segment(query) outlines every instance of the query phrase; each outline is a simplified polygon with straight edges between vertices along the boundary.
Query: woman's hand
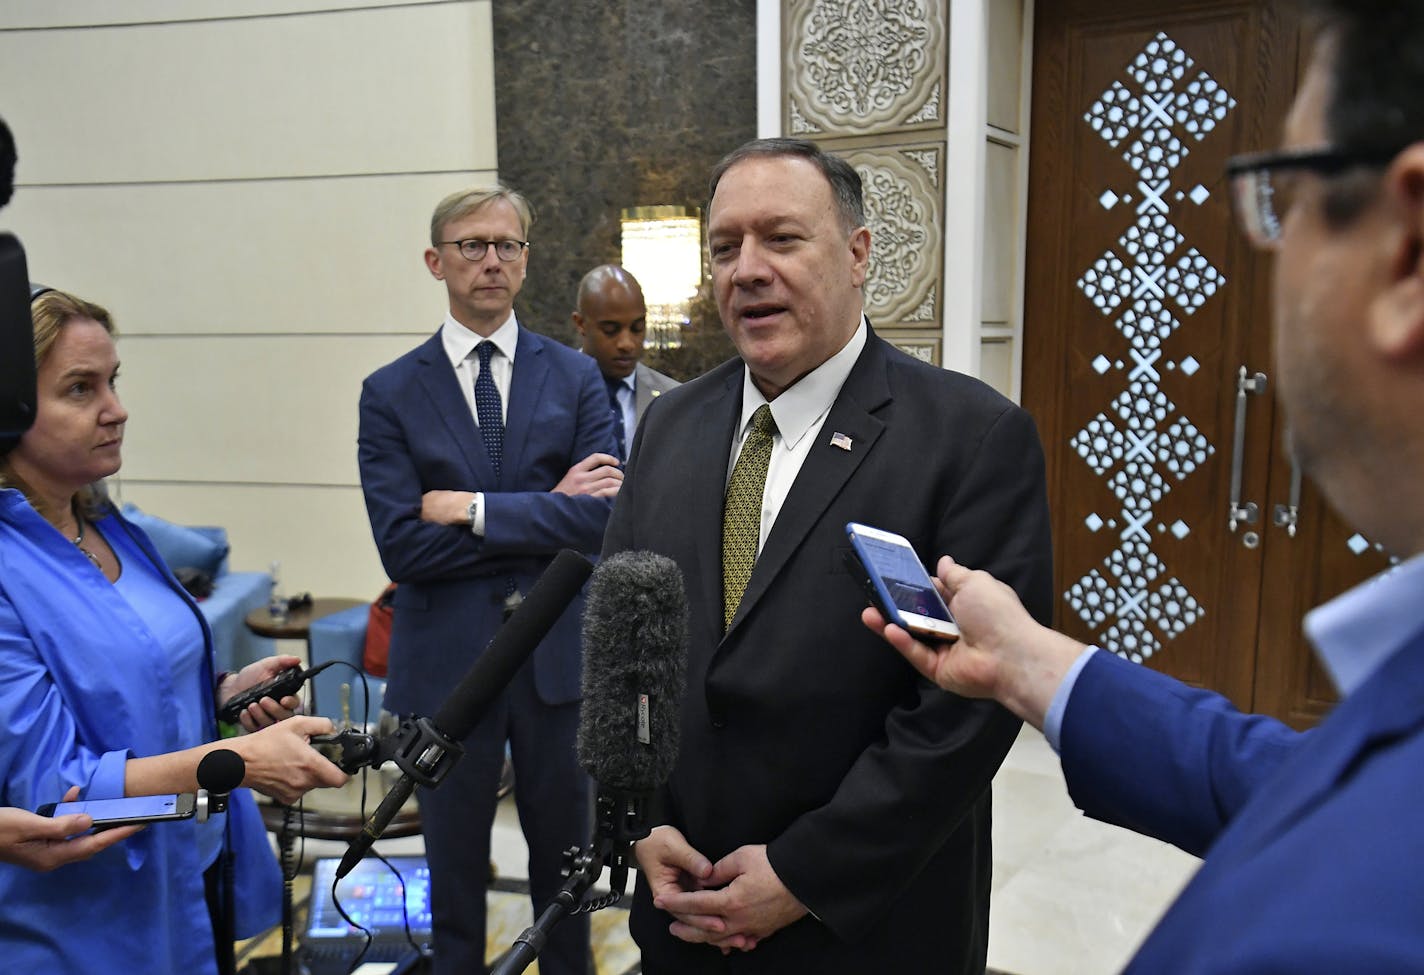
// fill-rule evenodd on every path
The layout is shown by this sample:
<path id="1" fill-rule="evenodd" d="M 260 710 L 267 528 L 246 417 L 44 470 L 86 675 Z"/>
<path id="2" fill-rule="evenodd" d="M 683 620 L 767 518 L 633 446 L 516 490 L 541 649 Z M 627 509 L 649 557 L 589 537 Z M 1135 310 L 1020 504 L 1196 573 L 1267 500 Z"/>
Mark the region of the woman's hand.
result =
<path id="1" fill-rule="evenodd" d="M 252 663 L 235 673 L 227 675 L 216 690 L 216 703 L 218 707 L 238 693 L 263 682 L 292 667 L 299 667 L 303 664 L 300 658 L 288 655 L 275 655 Z M 239 716 L 239 723 L 245 731 L 252 732 L 275 724 L 301 712 L 302 702 L 298 696 L 289 695 L 279 700 L 265 697 L 249 705 Z"/>

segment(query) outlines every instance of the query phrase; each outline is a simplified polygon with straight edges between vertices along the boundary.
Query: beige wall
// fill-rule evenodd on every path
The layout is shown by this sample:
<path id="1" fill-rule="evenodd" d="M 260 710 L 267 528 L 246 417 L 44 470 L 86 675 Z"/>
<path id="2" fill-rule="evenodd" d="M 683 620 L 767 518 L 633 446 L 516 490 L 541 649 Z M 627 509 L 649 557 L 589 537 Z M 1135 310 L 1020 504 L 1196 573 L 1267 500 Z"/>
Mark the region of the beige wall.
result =
<path id="1" fill-rule="evenodd" d="M 363 508 L 354 456 L 361 377 L 428 336 L 444 313 L 443 294 L 421 264 L 431 207 L 448 190 L 496 176 L 490 0 L 396 4 L 379 0 L 209 0 L 201 5 L 177 0 L 69 0 L 8 0 L 0 9 L 0 112 L 15 133 L 20 152 L 15 199 L 0 218 L 26 245 L 32 277 L 106 304 L 121 327 L 122 393 L 131 415 L 117 495 L 171 521 L 227 526 L 235 569 L 260 569 L 279 559 L 287 590 L 373 598 L 384 581 Z"/>

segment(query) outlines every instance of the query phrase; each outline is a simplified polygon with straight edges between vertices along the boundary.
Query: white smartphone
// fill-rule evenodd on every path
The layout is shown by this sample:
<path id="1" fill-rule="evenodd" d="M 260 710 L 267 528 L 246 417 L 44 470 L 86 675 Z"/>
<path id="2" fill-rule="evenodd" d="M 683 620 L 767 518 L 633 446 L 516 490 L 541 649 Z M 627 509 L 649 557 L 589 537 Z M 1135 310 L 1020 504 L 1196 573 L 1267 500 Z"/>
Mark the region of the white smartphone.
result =
<path id="1" fill-rule="evenodd" d="M 855 558 L 849 566 L 861 581 L 872 603 L 888 620 L 918 636 L 937 641 L 950 641 L 958 638 L 959 630 L 950 612 L 909 541 L 901 535 L 853 522 L 845 526 Z"/>
<path id="2" fill-rule="evenodd" d="M 127 825 L 186 819 L 195 815 L 195 794 L 189 793 L 86 800 L 45 804 L 37 810 L 38 814 L 55 817 L 79 813 L 87 814 L 92 817 L 95 831 Z"/>

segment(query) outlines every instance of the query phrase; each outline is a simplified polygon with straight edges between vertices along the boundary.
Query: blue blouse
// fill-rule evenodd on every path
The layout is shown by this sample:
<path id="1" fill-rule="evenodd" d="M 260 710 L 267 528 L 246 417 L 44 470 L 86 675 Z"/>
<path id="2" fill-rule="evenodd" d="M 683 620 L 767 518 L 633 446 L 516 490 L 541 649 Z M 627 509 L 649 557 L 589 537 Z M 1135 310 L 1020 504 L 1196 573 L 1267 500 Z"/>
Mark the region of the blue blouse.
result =
<path id="1" fill-rule="evenodd" d="M 127 759 L 181 750 L 215 739 L 211 638 L 201 616 L 141 532 L 114 513 L 98 523 L 122 563 L 122 587 L 110 583 L 75 546 L 45 523 L 18 491 L 0 488 L 0 804 L 32 809 L 62 797 L 69 785 L 80 785 L 84 799 L 122 796 Z M 278 920 L 281 885 L 279 870 L 249 792 L 234 792 L 228 817 L 153 825 L 92 859 L 43 874 L 0 863 L 0 955 L 13 970 L 85 973 L 101 970 L 186 975 L 217 972 L 212 933 L 202 876 L 226 833 L 235 855 L 238 937 L 253 935 Z"/>

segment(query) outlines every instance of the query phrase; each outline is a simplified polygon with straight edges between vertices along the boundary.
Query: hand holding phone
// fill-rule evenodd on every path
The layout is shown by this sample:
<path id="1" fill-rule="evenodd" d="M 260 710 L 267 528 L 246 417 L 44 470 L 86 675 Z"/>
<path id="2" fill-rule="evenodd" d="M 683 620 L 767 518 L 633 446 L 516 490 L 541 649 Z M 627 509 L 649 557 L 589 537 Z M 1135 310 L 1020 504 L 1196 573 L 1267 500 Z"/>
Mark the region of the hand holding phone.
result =
<path id="1" fill-rule="evenodd" d="M 195 795 L 191 793 L 138 796 L 51 803 L 42 806 L 36 811 L 39 815 L 53 817 L 82 813 L 91 816 L 94 831 L 129 825 L 186 819 L 195 814 Z"/>
<path id="2" fill-rule="evenodd" d="M 871 602 L 887 620 L 921 638 L 939 642 L 953 641 L 959 637 L 958 626 L 909 541 L 901 535 L 852 522 L 845 525 L 852 547 L 852 557 L 847 559 L 848 567 L 863 585 Z"/>

